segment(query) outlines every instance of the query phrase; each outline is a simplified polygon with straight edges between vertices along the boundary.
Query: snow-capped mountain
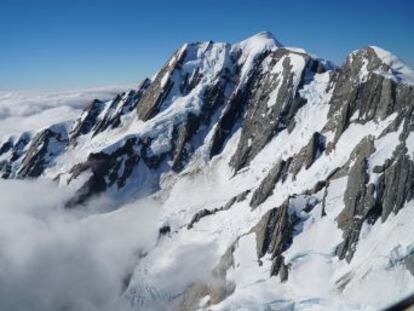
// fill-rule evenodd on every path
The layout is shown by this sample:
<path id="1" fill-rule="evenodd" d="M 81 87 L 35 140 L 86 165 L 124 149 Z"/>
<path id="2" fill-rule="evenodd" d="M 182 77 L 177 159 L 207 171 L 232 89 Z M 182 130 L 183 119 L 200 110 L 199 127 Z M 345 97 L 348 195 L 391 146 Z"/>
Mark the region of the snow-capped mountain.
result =
<path id="1" fill-rule="evenodd" d="M 111 211 L 131 202 L 151 202 L 160 214 L 159 235 L 155 243 L 136 257 L 133 270 L 126 275 L 119 301 L 133 310 L 378 310 L 414 291 L 414 71 L 390 53 L 378 47 L 370 46 L 351 53 L 340 67 L 297 48 L 285 47 L 268 32 L 263 32 L 236 44 L 208 42 L 184 44 L 152 79 L 146 79 L 135 88 L 106 101 L 96 99 L 90 102 L 79 116 L 38 129 L 2 134 L 0 146 L 0 171 L 3 179 L 47 179 L 73 192 L 64 203 L 68 210 L 81 210 L 93 200 L 104 195 L 112 199 Z"/>

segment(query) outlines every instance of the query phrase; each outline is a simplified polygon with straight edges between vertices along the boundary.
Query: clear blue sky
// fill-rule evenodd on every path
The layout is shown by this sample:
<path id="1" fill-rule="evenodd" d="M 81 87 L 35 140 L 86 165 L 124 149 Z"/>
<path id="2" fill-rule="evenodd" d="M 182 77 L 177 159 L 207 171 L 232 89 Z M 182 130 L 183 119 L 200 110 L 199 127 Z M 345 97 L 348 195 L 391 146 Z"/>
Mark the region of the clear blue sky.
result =
<path id="1" fill-rule="evenodd" d="M 82 0 L 0 0 L 0 90 L 33 89 L 63 89 L 107 85 L 133 84 L 157 71 L 173 51 L 185 42 L 210 40 L 236 42 L 262 30 L 271 31 L 279 41 L 286 45 L 303 47 L 310 52 L 340 64 L 350 51 L 368 45 L 378 45 L 393 52 L 408 64 L 414 66 L 414 0 L 408 0 L 302 0 L 291 1 L 239 0 L 174 1 Z"/>

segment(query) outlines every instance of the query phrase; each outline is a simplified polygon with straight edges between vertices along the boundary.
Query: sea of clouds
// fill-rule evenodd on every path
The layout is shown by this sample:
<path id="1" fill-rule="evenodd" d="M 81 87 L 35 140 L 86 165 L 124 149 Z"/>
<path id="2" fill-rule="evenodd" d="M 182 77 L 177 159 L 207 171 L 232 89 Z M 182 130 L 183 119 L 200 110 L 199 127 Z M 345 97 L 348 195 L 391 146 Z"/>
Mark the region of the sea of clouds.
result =
<path id="1" fill-rule="evenodd" d="M 73 194 L 69 189 L 58 187 L 50 181 L 38 180 L 27 181 L 21 180 L 0 180 L 0 310 L 24 311 L 91 310 L 111 310 L 120 305 L 119 300 L 125 287 L 125 283 L 139 260 L 139 254 L 152 247 L 158 236 L 159 209 L 156 205 L 148 202 L 120 206 L 115 210 L 108 212 L 116 203 L 104 197 L 95 200 L 81 209 L 69 210 L 64 208 L 64 204 Z M 37 93 L 29 92 L 0 92 L 0 139 L 5 136 L 24 131 L 34 131 L 54 123 L 73 120 L 78 117 L 83 107 L 94 98 L 109 99 L 126 88 L 112 87 L 75 91 Z"/>
<path id="2" fill-rule="evenodd" d="M 26 131 L 38 130 L 46 126 L 56 123 L 68 121 L 77 118 L 86 104 L 94 99 L 109 100 L 119 93 L 127 90 L 127 87 L 101 87 L 89 89 L 66 91 L 42 92 L 28 91 L 14 92 L 0 91 L 0 139 L 6 135 L 18 133 Z"/>
<path id="3" fill-rule="evenodd" d="M 211 278 L 210 272 L 214 265 L 215 245 L 207 245 L 201 241 L 192 245 L 179 245 L 167 251 L 168 256 L 162 255 L 156 266 L 144 255 L 152 252 L 160 241 L 159 228 L 165 224 L 162 202 L 147 198 L 125 204 L 104 195 L 91 201 L 86 205 L 73 209 L 64 208 L 65 204 L 74 195 L 73 190 L 44 179 L 40 178 L 35 180 L 0 180 L 0 311 L 76 311 L 175 310 L 177 306 L 171 305 L 171 298 L 177 297 L 194 282 L 217 282 Z M 40 93 L 16 92 L 0 92 L 0 143 L 10 135 L 28 131 L 36 131 L 55 123 L 76 120 L 87 103 L 96 98 L 107 100 L 128 88 L 101 88 L 89 90 Z M 151 288 L 160 295 L 153 296 L 147 291 Z M 170 245 L 166 239 L 164 246 Z"/>
<path id="4" fill-rule="evenodd" d="M 0 181 L 0 310 L 16 310 L 49 311 L 62 310 L 111 310 L 112 306 L 119 305 L 119 300 L 125 287 L 125 281 L 131 274 L 139 259 L 139 255 L 153 246 L 158 236 L 159 215 L 157 206 L 148 203 L 142 204 L 132 203 L 109 213 L 87 214 L 92 210 L 96 211 L 112 203 L 102 198 L 91 203 L 83 212 L 64 209 L 63 204 L 73 193 L 46 181 Z"/>

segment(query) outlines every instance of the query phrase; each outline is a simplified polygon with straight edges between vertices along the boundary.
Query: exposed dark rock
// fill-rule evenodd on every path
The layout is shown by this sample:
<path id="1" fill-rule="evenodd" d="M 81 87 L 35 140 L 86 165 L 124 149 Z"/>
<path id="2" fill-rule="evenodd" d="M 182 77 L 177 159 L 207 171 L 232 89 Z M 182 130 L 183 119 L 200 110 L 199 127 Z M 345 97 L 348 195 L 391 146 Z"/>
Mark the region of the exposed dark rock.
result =
<path id="1" fill-rule="evenodd" d="M 376 184 L 368 184 L 369 178 L 367 165 L 369 156 L 375 151 L 372 137 L 367 137 L 359 143 L 352 153 L 347 165 L 354 163 L 349 170 L 347 186 L 344 197 L 345 207 L 337 217 L 338 225 L 344 232 L 344 240 L 338 247 L 336 252 L 341 259 L 351 260 L 356 248 L 361 228 L 364 222 L 373 223 L 380 217 L 384 223 L 391 213 L 397 213 L 405 204 L 413 198 L 414 178 L 414 164 L 410 158 L 406 153 L 407 150 L 404 143 L 400 144 L 395 151 L 392 159 L 387 159 L 382 165 L 378 165 L 373 168 L 373 173 L 379 174 Z"/>
<path id="2" fill-rule="evenodd" d="M 281 283 L 287 281 L 288 277 L 288 266 L 285 264 L 283 255 L 278 255 L 280 256 L 276 256 L 273 261 L 270 270 L 270 274 L 271 276 L 275 276 L 279 275 Z"/>
<path id="3" fill-rule="evenodd" d="M 324 181 L 320 181 L 316 182 L 315 186 L 312 188 L 311 193 L 316 193 L 327 187 L 329 183 L 328 181 L 322 180 Z"/>
<path id="4" fill-rule="evenodd" d="M 256 57 L 254 61 L 253 69 L 244 85 L 235 89 L 231 95 L 225 108 L 217 123 L 211 142 L 210 151 L 210 158 L 220 153 L 222 150 L 226 141 L 234 131 L 237 128 L 241 125 L 246 111 L 252 96 L 254 96 L 253 90 L 257 77 L 263 75 L 260 71 L 260 65 L 265 58 L 270 54 L 270 51 L 266 50 Z M 239 65 L 228 79 L 233 80 L 235 85 L 239 84 L 241 65 Z M 233 63 L 236 63 L 240 57 L 241 51 L 235 51 L 230 57 Z"/>
<path id="5" fill-rule="evenodd" d="M 252 80 L 248 80 L 246 88 L 240 89 L 233 93 L 222 115 L 218 121 L 215 130 L 214 134 L 211 141 L 210 152 L 210 158 L 218 154 L 222 151 L 224 144 L 237 125 L 240 125 L 241 118 L 246 108 L 245 108 L 248 96 L 251 88 L 250 87 Z"/>
<path id="6" fill-rule="evenodd" d="M 259 186 L 254 192 L 250 202 L 250 207 L 255 208 L 264 202 L 273 192 L 273 190 L 278 181 L 282 180 L 283 182 L 286 177 L 291 160 L 290 157 L 287 161 L 281 160 L 271 169 L 267 175 L 262 181 Z"/>
<path id="7" fill-rule="evenodd" d="M 12 149 L 13 147 L 13 141 L 14 140 L 10 139 L 8 140 L 4 143 L 1 145 L 0 150 L 0 156 L 6 153 Z"/>
<path id="8" fill-rule="evenodd" d="M 172 167 L 174 171 L 181 171 L 188 161 L 194 150 L 198 148 L 203 140 L 199 138 L 197 140 L 198 135 L 206 135 L 209 129 L 212 127 L 219 117 L 220 107 L 223 107 L 225 103 L 225 90 L 231 82 L 229 68 L 225 68 L 220 72 L 220 77 L 216 83 L 211 86 L 207 87 L 203 95 L 203 104 L 199 115 L 189 114 L 185 122 L 174 129 L 174 133 L 172 157 Z"/>
<path id="9" fill-rule="evenodd" d="M 17 139 L 17 141 L 14 140 L 14 137 L 11 137 L 2 145 L 0 155 L 3 155 L 4 159 L 0 162 L 0 166 L 1 178 L 5 179 L 12 178 L 16 177 L 16 172 L 19 168 L 20 163 L 18 160 L 22 158 L 26 151 L 29 143 L 31 139 L 31 134 L 24 131 Z"/>
<path id="10" fill-rule="evenodd" d="M 28 177 L 37 177 L 41 175 L 45 169 L 57 155 L 64 151 L 68 143 L 68 135 L 64 125 L 59 124 L 50 127 L 42 131 L 35 136 L 28 149 L 17 172 L 17 177 L 21 178 Z"/>
<path id="11" fill-rule="evenodd" d="M 247 196 L 251 191 L 250 189 L 247 190 L 241 193 L 236 196 L 236 202 L 241 202 L 245 200 Z"/>
<path id="12" fill-rule="evenodd" d="M 378 199 L 381 201 L 382 209 L 381 217 L 383 222 L 387 219 L 391 212 L 396 213 L 402 208 L 404 204 L 413 198 L 414 180 L 414 164 L 408 155 L 404 154 L 396 159 L 392 165 L 385 169 L 384 176 L 380 181 L 378 187 Z"/>
<path id="13" fill-rule="evenodd" d="M 304 163 L 305 165 L 305 169 L 308 169 L 321 154 L 324 151 L 325 147 L 325 137 L 316 131 L 312 136 L 312 137 L 310 141 L 306 147 L 305 159 Z"/>
<path id="14" fill-rule="evenodd" d="M 90 170 L 92 175 L 82 187 L 77 192 L 75 196 L 67 202 L 66 207 L 74 207 L 87 201 L 91 196 L 102 192 L 114 185 L 119 189 L 123 187 L 137 165 L 140 159 L 140 157 L 136 150 L 138 143 L 137 137 L 133 137 L 126 140 L 120 147 L 110 154 L 104 152 L 94 153 L 90 154 L 86 162 L 76 165 L 71 169 L 70 173 L 74 179 L 75 178 L 85 171 Z"/>
<path id="15" fill-rule="evenodd" d="M 289 268 L 284 262 L 284 258 L 283 258 L 280 267 L 276 270 L 279 271 L 279 274 L 281 282 L 284 282 L 288 280 L 288 276 Z M 284 256 L 280 256 L 282 257 Z"/>
<path id="16" fill-rule="evenodd" d="M 280 275 L 283 280 L 287 280 L 287 271 L 282 254 L 291 245 L 293 236 L 294 227 L 297 221 L 296 215 L 289 215 L 289 198 L 280 207 L 271 209 L 270 211 L 265 214 L 254 230 L 256 237 L 257 254 L 259 259 L 267 253 L 271 254 L 272 264 L 271 275 L 278 275 L 283 269 L 283 271 Z"/>
<path id="17" fill-rule="evenodd" d="M 126 94 L 119 94 L 110 101 L 106 103 L 96 99 L 89 104 L 84 110 L 80 118 L 75 122 L 70 134 L 70 143 L 75 144 L 78 137 L 92 132 L 94 136 L 104 131 L 109 128 L 116 128 L 120 126 L 122 117 L 127 114 L 135 110 L 143 95 L 148 88 L 151 82 L 149 79 L 145 79 L 140 84 L 136 90 L 131 90 Z M 105 113 L 102 117 L 101 114 L 105 109 Z"/>
<path id="18" fill-rule="evenodd" d="M 231 208 L 234 204 L 235 203 L 241 202 L 245 200 L 247 196 L 250 192 L 250 190 L 247 190 L 242 192 L 236 196 L 232 197 L 222 208 L 222 210 L 227 210 Z"/>
<path id="19" fill-rule="evenodd" d="M 323 217 L 327 215 L 326 212 L 326 201 L 328 193 L 328 189 L 330 184 L 329 181 L 328 181 L 325 186 L 323 195 L 322 200 L 322 209 L 321 216 Z"/>
<path id="20" fill-rule="evenodd" d="M 382 89 L 381 85 L 384 80 L 382 77 L 372 72 L 380 69 L 384 70 L 385 65 L 372 48 L 368 47 L 350 55 L 347 59 L 345 65 L 339 70 L 334 78 L 335 83 L 335 87 L 328 116 L 332 116 L 335 112 L 340 110 L 343 105 L 351 116 L 356 110 L 361 109 L 359 116 L 370 119 L 374 116 L 378 106 L 373 97 L 380 98 Z M 390 82 L 386 78 L 385 88 L 389 90 Z M 370 95 L 367 91 L 371 88 L 378 91 Z M 384 110 L 387 105 L 382 105 Z M 363 100 L 370 99 L 367 101 Z"/>
<path id="21" fill-rule="evenodd" d="M 260 265 L 261 258 L 269 253 L 272 261 L 270 272 L 271 276 L 279 275 L 281 282 L 287 281 L 289 266 L 285 262 L 283 254 L 292 244 L 294 235 L 300 233 L 303 227 L 301 225 L 308 217 L 308 215 L 321 200 L 311 195 L 292 195 L 287 198 L 280 207 L 269 210 L 252 230 L 256 236 L 256 249 Z"/>
<path id="22" fill-rule="evenodd" d="M 189 150 L 190 146 L 189 142 L 197 130 L 199 126 L 199 118 L 193 114 L 189 114 L 185 123 L 181 124 L 173 133 L 173 145 L 174 145 L 172 153 L 172 169 L 177 172 L 183 169 L 184 166 L 188 160 L 192 150 Z"/>
<path id="23" fill-rule="evenodd" d="M 330 103 L 330 109 L 328 114 L 329 120 L 326 130 L 335 130 L 335 136 L 333 144 L 329 146 L 328 151 L 332 149 L 351 122 L 351 117 L 355 117 L 354 122 L 365 123 L 372 120 L 379 121 L 383 120 L 394 112 L 398 112 L 399 115 L 407 115 L 414 104 L 414 88 L 394 81 L 374 72 L 377 70 L 388 71 L 389 69 L 376 54 L 372 48 L 367 48 L 359 51 L 348 58 L 346 64 L 337 72 L 333 78 L 335 86 Z M 399 116 L 396 123 L 391 124 L 394 130 L 398 127 L 402 119 Z"/>
<path id="24" fill-rule="evenodd" d="M 121 123 L 121 118 L 125 115 L 135 110 L 141 99 L 143 95 L 149 87 L 151 83 L 150 79 L 145 79 L 139 84 L 137 91 L 131 90 L 126 94 L 114 98 L 109 105 L 110 105 L 102 119 L 96 124 L 93 130 L 95 135 L 104 131 L 109 128 L 113 129 L 119 127 Z"/>
<path id="25" fill-rule="evenodd" d="M 238 93 L 232 97 L 222 116 L 219 120 L 213 136 L 212 138 L 210 150 L 210 158 L 220 153 L 222 150 L 225 142 L 228 138 L 230 134 L 238 122 L 242 114 L 242 110 L 241 108 L 244 96 L 243 93 Z"/>
<path id="26" fill-rule="evenodd" d="M 12 155 L 10 160 L 11 162 L 15 162 L 17 160 L 22 156 L 24 152 L 26 147 L 30 141 L 31 139 L 31 134 L 27 132 L 23 132 L 19 137 L 17 141 L 14 145 L 12 151 Z"/>
<path id="27" fill-rule="evenodd" d="M 308 81 L 308 77 L 314 75 L 318 71 L 324 71 L 324 65 L 306 54 L 297 53 L 287 49 L 280 48 L 266 56 L 266 61 L 270 61 L 262 68 L 258 65 L 258 70 L 250 82 L 249 91 L 243 99 L 247 106 L 247 111 L 242 124 L 241 135 L 237 149 L 231 160 L 231 164 L 236 171 L 247 165 L 263 148 L 275 135 L 286 129 L 292 130 L 294 126 L 294 118 L 297 112 L 307 101 L 300 96 L 298 90 Z M 292 70 L 293 65 L 291 62 L 292 57 L 303 58 L 303 67 Z M 278 74 L 268 74 L 274 66 L 282 64 L 283 70 Z M 277 90 L 277 94 L 273 94 L 272 90 Z M 295 70 L 299 70 L 299 77 Z"/>
<path id="28" fill-rule="evenodd" d="M 97 121 L 93 128 L 93 136 L 94 136 L 108 128 L 111 124 L 112 118 L 112 114 L 116 111 L 117 107 L 121 105 L 123 94 L 118 94 L 117 96 L 108 103 L 109 107 L 105 107 L 106 112 L 102 119 L 98 119 L 95 121 Z M 131 91 L 130 91 L 128 95 L 129 102 L 130 101 L 131 101 L 132 94 L 135 92 Z"/>
<path id="29" fill-rule="evenodd" d="M 70 142 L 71 144 L 75 142 L 76 138 L 82 135 L 89 133 L 96 124 L 97 119 L 104 107 L 104 103 L 96 98 L 85 108 L 83 112 L 81 117 L 75 123 L 70 133 Z"/>
<path id="30" fill-rule="evenodd" d="M 7 161 L 2 161 L 0 162 L 0 166 L 1 178 L 4 179 L 8 179 L 10 176 L 12 172 L 12 168 L 10 163 Z"/>
<path id="31" fill-rule="evenodd" d="M 219 72 L 216 82 L 205 88 L 203 92 L 201 109 L 198 114 L 191 113 L 187 114 L 184 120 L 180 123 L 174 125 L 172 133 L 171 145 L 172 147 L 168 154 L 158 155 L 154 158 L 150 153 L 143 149 L 142 157 L 149 167 L 153 168 L 157 168 L 160 163 L 168 156 L 171 160 L 171 168 L 176 172 L 180 172 L 186 165 L 194 151 L 202 144 L 204 135 L 208 134 L 208 130 L 215 124 L 211 121 L 216 121 L 217 115 L 220 109 L 225 103 L 225 90 L 229 83 L 231 83 L 229 69 L 225 67 Z M 179 87 L 183 96 L 195 87 L 194 83 L 199 83 L 198 78 L 191 76 L 188 85 Z M 152 138 L 148 137 L 144 139 L 144 145 L 149 146 L 151 142 Z M 181 69 L 177 67 L 177 74 L 181 74 Z M 197 77 L 197 68 L 195 74 Z"/>
<path id="32" fill-rule="evenodd" d="M 367 192 L 367 183 L 369 177 L 367 171 L 367 160 L 364 158 L 354 164 L 350 171 L 346 188 L 344 198 L 345 207 L 339 215 L 337 219 L 338 225 L 341 229 L 345 229 L 350 226 L 355 216 L 361 216 L 365 208 L 365 196 Z"/>
<path id="33" fill-rule="evenodd" d="M 199 136 L 201 131 L 201 135 L 205 135 L 207 131 L 212 125 L 213 118 L 217 111 L 224 103 L 224 93 L 227 83 L 229 83 L 228 73 L 228 69 L 224 67 L 217 82 L 211 86 L 206 88 L 203 94 L 203 104 L 200 113 L 196 115 L 190 112 L 183 121 L 183 122 L 174 126 L 171 142 L 172 149 L 168 154 L 154 155 L 150 152 L 147 152 L 153 138 L 147 137 L 143 139 L 143 143 L 146 147 L 142 151 L 142 158 L 150 168 L 157 168 L 162 161 L 168 156 L 171 160 L 171 168 L 176 172 L 180 172 L 186 165 L 194 151 L 199 147 L 203 140 Z"/>
<path id="34" fill-rule="evenodd" d="M 299 152 L 299 153 L 294 156 L 291 164 L 289 170 L 293 175 L 294 177 L 298 174 L 302 167 L 305 167 L 305 169 L 309 169 L 314 162 L 322 153 L 325 149 L 325 137 L 319 133 L 315 132 L 306 146 L 303 147 Z"/>
<path id="35" fill-rule="evenodd" d="M 198 222 L 204 217 L 215 213 L 215 212 L 219 210 L 217 209 L 212 210 L 204 209 L 195 214 L 188 225 L 187 224 L 187 229 L 192 229 L 193 225 Z"/>
<path id="36" fill-rule="evenodd" d="M 169 94 L 174 84 L 170 77 L 173 75 L 175 70 L 179 69 L 183 62 L 186 56 L 187 51 L 186 49 L 181 52 L 179 51 L 176 52 L 171 62 L 167 63 L 157 75 L 150 85 L 147 90 L 143 95 L 139 105 L 137 107 L 137 114 L 139 119 L 145 121 L 150 119 L 156 115 L 160 111 L 161 105 L 163 101 Z M 169 75 L 166 80 L 165 75 Z"/>
<path id="37" fill-rule="evenodd" d="M 345 291 L 344 290 L 350 282 L 352 280 L 353 274 L 352 272 L 347 272 L 335 282 L 337 289 L 341 292 Z"/>
<path id="38" fill-rule="evenodd" d="M 389 159 L 387 159 L 384 164 L 380 165 L 377 165 L 373 167 L 373 173 L 379 174 L 384 172 L 386 168 L 387 169 L 391 164 L 393 162 Z"/>
<path id="39" fill-rule="evenodd" d="M 163 225 L 159 230 L 159 237 L 170 234 L 171 230 L 171 227 L 168 225 Z"/>
<path id="40" fill-rule="evenodd" d="M 140 148 L 140 155 L 142 159 L 149 168 L 154 170 L 159 168 L 159 167 L 163 160 L 167 157 L 167 153 L 158 154 L 154 154 L 151 150 L 151 146 L 153 139 L 149 137 L 144 137 L 146 138 L 140 139 L 141 150 Z"/>
<path id="41" fill-rule="evenodd" d="M 233 197 L 223 206 L 219 208 L 215 208 L 211 210 L 205 209 L 204 209 L 200 211 L 195 214 L 190 222 L 187 226 L 187 229 L 192 229 L 195 223 L 199 222 L 202 218 L 211 215 L 215 214 L 216 212 L 223 211 L 230 209 L 236 202 L 241 202 L 245 200 L 247 196 L 250 192 L 250 190 L 247 190 Z"/>
<path id="42" fill-rule="evenodd" d="M 0 167 L 1 179 L 5 179 L 9 178 L 12 172 L 12 161 L 6 156 L 4 160 L 0 161 Z M 12 155 L 13 151 L 14 145 L 14 141 L 13 137 L 10 137 L 7 141 L 2 144 L 0 148 L 0 156 L 5 155 L 10 152 Z M 11 155 L 10 155 L 11 158 L 13 156 Z"/>
<path id="43" fill-rule="evenodd" d="M 348 262 L 352 259 L 359 236 L 362 225 L 365 220 L 374 223 L 381 213 L 381 206 L 378 201 L 374 196 L 375 192 L 375 184 L 368 184 L 369 179 L 368 170 L 368 157 L 375 151 L 373 137 L 365 137 L 355 148 L 351 154 L 350 159 L 346 165 L 353 163 L 349 170 L 347 185 L 344 195 L 344 202 L 345 206 L 337 218 L 338 227 L 344 231 L 343 235 L 344 240 L 337 248 L 336 252 L 340 259 L 346 258 Z"/>
<path id="44" fill-rule="evenodd" d="M 247 104 L 247 113 L 244 119 L 238 147 L 230 163 L 236 171 L 247 165 L 268 142 L 274 135 L 287 128 L 294 116 L 296 112 L 304 103 L 299 96 L 296 95 L 296 89 L 294 84 L 295 74 L 292 70 L 292 66 L 289 56 L 292 52 L 284 49 L 279 49 L 269 55 L 271 59 L 270 68 L 274 67 L 278 62 L 282 62 L 283 71 L 278 75 L 273 75 L 264 70 L 255 74 L 254 78 L 251 82 L 250 92 L 244 99 Z M 309 57 L 304 54 L 297 54 L 296 56 L 304 58 L 304 64 L 311 62 Z M 276 96 L 271 97 L 274 89 L 279 90 Z M 306 67 L 301 70 L 303 76 Z M 268 102 L 273 99 L 276 102 Z"/>
<path id="45" fill-rule="evenodd" d="M 336 255 L 341 259 L 345 259 L 350 262 L 356 250 L 356 246 L 358 241 L 361 228 L 364 221 L 363 219 L 353 218 L 347 228 L 343 235 L 344 240 L 337 247 L 335 251 Z"/>
<path id="46" fill-rule="evenodd" d="M 405 257 L 404 262 L 406 267 L 410 273 L 414 276 L 414 253 L 412 253 Z"/>

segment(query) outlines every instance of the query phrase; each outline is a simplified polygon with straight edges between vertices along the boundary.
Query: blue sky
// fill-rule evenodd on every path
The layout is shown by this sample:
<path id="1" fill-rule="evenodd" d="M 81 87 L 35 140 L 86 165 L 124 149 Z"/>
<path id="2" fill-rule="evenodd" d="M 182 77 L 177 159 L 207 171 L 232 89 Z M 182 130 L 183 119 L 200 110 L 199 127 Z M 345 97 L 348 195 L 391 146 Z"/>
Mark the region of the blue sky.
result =
<path id="1" fill-rule="evenodd" d="M 108 85 L 134 84 L 146 76 L 152 76 L 175 50 L 185 42 L 210 40 L 236 42 L 263 30 L 271 31 L 279 41 L 286 45 L 304 47 L 307 51 L 332 60 L 340 64 L 349 52 L 367 45 L 378 45 L 391 51 L 410 65 L 414 66 L 414 0 L 385 0 L 309 1 L 223 0 L 193 1 L 63 0 L 0 0 L 0 90 L 40 89 L 44 90 L 77 88 Z"/>

